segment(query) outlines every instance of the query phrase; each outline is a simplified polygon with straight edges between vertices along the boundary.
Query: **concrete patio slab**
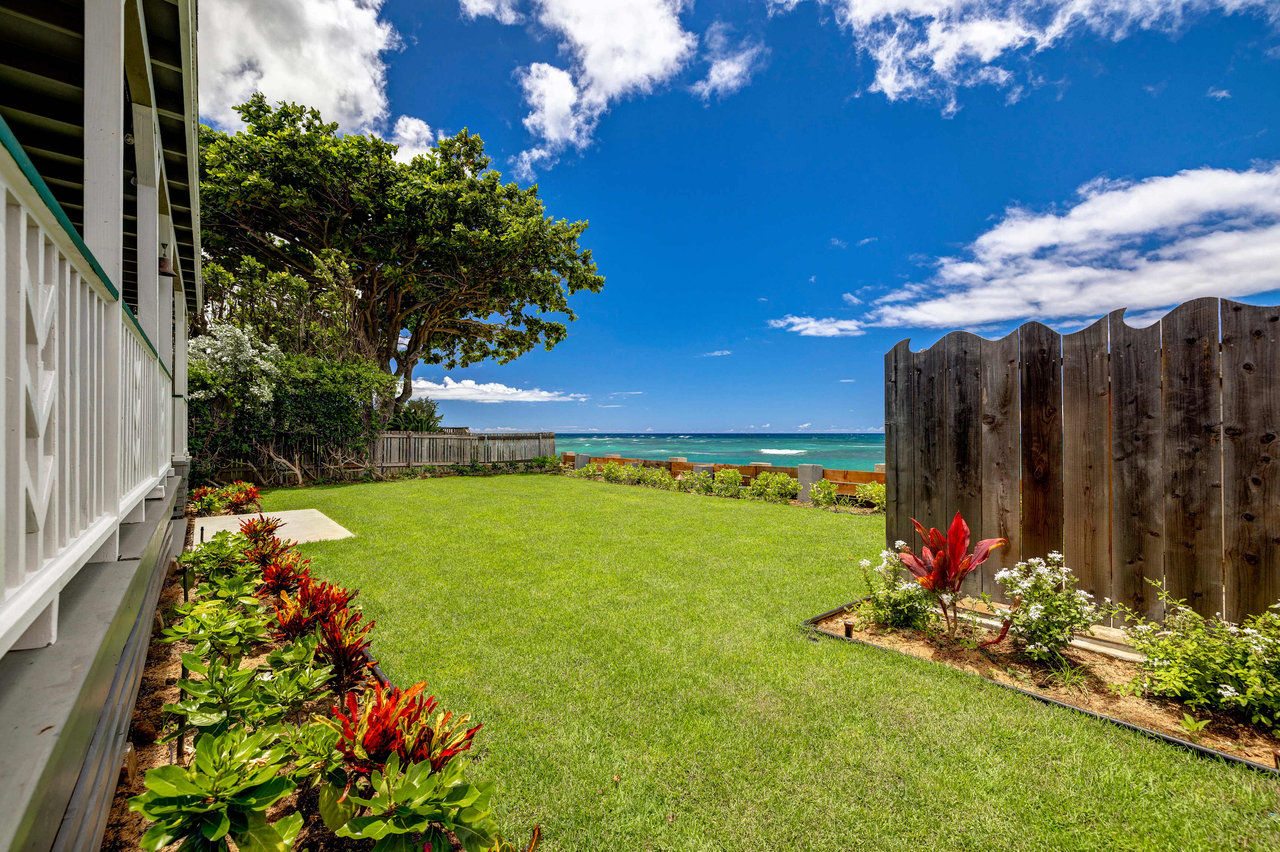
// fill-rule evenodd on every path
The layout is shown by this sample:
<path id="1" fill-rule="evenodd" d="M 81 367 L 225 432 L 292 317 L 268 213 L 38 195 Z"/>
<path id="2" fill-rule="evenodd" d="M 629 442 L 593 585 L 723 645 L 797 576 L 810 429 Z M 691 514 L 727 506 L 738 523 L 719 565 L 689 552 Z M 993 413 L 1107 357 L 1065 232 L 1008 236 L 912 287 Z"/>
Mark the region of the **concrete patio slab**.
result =
<path id="1" fill-rule="evenodd" d="M 301 543 L 349 538 L 355 535 L 315 508 L 263 513 L 268 517 L 277 518 L 285 522 L 276 533 L 280 537 Z M 196 519 L 195 540 L 197 544 L 222 531 L 238 532 L 241 521 L 254 515 L 220 516 Z"/>

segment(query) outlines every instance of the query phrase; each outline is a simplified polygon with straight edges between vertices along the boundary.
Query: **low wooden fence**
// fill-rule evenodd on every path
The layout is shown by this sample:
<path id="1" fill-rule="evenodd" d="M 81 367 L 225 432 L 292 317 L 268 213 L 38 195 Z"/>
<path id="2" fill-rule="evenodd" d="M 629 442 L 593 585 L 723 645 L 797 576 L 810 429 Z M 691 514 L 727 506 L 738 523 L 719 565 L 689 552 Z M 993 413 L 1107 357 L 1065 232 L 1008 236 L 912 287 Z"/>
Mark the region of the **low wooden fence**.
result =
<path id="1" fill-rule="evenodd" d="M 836 484 L 838 495 L 853 495 L 858 485 L 868 483 L 886 483 L 885 473 L 878 472 L 826 469 L 817 465 L 804 465 L 813 478 L 801 477 L 801 467 L 778 467 L 767 464 L 738 465 L 715 463 L 691 463 L 681 457 L 664 460 L 622 458 L 617 455 L 603 456 L 588 456 L 581 466 L 588 464 L 639 464 L 646 467 L 664 468 L 674 476 L 700 469 L 715 471 L 726 469 L 736 469 L 743 475 L 743 484 L 748 485 L 759 472 L 775 472 L 785 474 L 802 482 L 826 479 Z M 572 467 L 578 465 L 578 454 L 567 452 L 561 455 L 562 463 Z"/>
<path id="2" fill-rule="evenodd" d="M 367 454 L 335 461 L 322 457 L 318 440 L 310 439 L 298 442 L 281 453 L 278 460 L 264 470 L 245 463 L 234 464 L 220 470 L 217 477 L 221 481 L 248 479 L 265 484 L 293 484 L 302 481 L 357 477 L 369 474 L 387 475 L 416 468 L 480 465 L 527 462 L 540 457 L 555 458 L 555 433 L 525 433 L 471 434 L 459 428 L 440 432 L 385 431 L 379 434 Z"/>
<path id="3" fill-rule="evenodd" d="M 555 433 L 456 434 L 388 431 L 380 434 L 373 448 L 372 465 L 385 471 L 397 468 L 526 462 L 539 457 L 555 457 Z"/>
<path id="4" fill-rule="evenodd" d="M 993 573 L 1014 561 L 1061 550 L 1086 591 L 1117 600 L 1154 617 L 1162 608 L 1147 579 L 1163 582 L 1170 593 L 1208 616 L 1220 611 L 1233 620 L 1263 611 L 1280 597 L 1280 475 L 1276 459 L 1280 417 L 1280 310 L 1209 298 L 1184 303 L 1149 328 L 1132 328 L 1118 311 L 1078 332 L 1064 335 L 1033 322 L 996 341 L 956 331 L 925 351 L 912 352 L 904 340 L 886 354 L 886 448 L 889 540 L 915 541 L 910 518 L 941 527 L 961 510 L 977 537 L 1006 537 L 1011 543 L 984 566 L 973 590 L 999 595 Z"/>

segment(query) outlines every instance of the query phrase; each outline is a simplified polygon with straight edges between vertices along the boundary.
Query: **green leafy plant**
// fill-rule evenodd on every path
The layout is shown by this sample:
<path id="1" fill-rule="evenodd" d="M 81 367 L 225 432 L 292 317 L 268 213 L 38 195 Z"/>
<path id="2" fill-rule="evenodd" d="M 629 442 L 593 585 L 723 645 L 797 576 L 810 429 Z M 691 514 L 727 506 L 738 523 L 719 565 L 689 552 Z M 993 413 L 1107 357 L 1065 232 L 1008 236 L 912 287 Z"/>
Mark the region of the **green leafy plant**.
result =
<path id="1" fill-rule="evenodd" d="M 1191 739 L 1198 740 L 1201 734 L 1212 720 L 1208 719 L 1198 720 L 1189 714 L 1183 713 L 1179 723 L 1183 729 Z"/>
<path id="2" fill-rule="evenodd" d="M 156 824 L 141 839 L 141 848 L 154 851 L 181 841 L 180 849 L 201 852 L 229 849 L 228 838 L 243 852 L 290 849 L 303 821 L 301 815 L 295 813 L 269 824 L 266 815 L 269 807 L 295 790 L 295 783 L 285 776 L 285 754 L 275 745 L 273 732 L 263 731 L 251 735 L 234 729 L 220 735 L 202 735 L 196 742 L 194 759 L 189 767 L 170 765 L 149 770 L 145 777 L 146 792 L 130 800 L 130 808 Z"/>
<path id="3" fill-rule="evenodd" d="M 745 494 L 748 499 L 758 500 L 777 503 L 785 503 L 797 497 L 799 492 L 799 484 L 797 480 L 784 473 L 773 471 L 761 471 L 754 476 L 751 483 L 746 489 Z"/>
<path id="4" fill-rule="evenodd" d="M 627 475 L 628 468 L 619 463 L 610 462 L 601 465 L 600 474 L 602 481 L 613 483 L 620 483 L 624 482 Z"/>
<path id="5" fill-rule="evenodd" d="M 854 499 L 858 504 L 884 513 L 887 506 L 887 494 L 885 484 L 877 482 L 869 482 L 856 485 Z"/>
<path id="6" fill-rule="evenodd" d="M 195 602 L 185 607 L 185 617 L 178 623 L 163 630 L 163 642 L 187 641 L 193 645 L 197 657 L 208 658 L 215 655 L 225 660 L 240 658 L 248 650 L 268 640 L 267 620 L 258 612 L 230 606 L 224 601 L 214 598 Z"/>
<path id="7" fill-rule="evenodd" d="M 736 498 L 740 496 L 743 477 L 740 471 L 735 468 L 723 468 L 715 472 L 713 480 L 712 493 L 717 497 Z"/>
<path id="8" fill-rule="evenodd" d="M 821 508 L 828 508 L 836 505 L 838 487 L 833 481 L 821 479 L 810 485 L 809 494 L 810 502 L 815 506 Z"/>
<path id="9" fill-rule="evenodd" d="M 678 481 L 679 490 L 702 495 L 712 495 L 714 491 L 714 478 L 711 472 L 705 470 L 696 472 L 692 471 L 684 473 Z"/>
<path id="10" fill-rule="evenodd" d="M 181 554 L 178 558 L 179 564 L 198 579 L 204 579 L 235 574 L 241 574 L 251 570 L 250 564 L 244 554 L 250 544 L 244 536 L 226 531 L 222 531 L 214 535 L 196 549 Z"/>
<path id="11" fill-rule="evenodd" d="M 918 582 L 905 579 L 904 567 L 898 557 L 890 551 L 884 549 L 880 554 L 880 564 L 874 568 L 870 560 L 862 559 L 859 564 L 863 578 L 868 588 L 867 598 L 852 606 L 852 612 L 865 622 L 879 626 L 900 629 L 924 630 L 937 619 L 933 599 Z"/>
<path id="12" fill-rule="evenodd" d="M 1153 582 L 1166 609 L 1162 621 L 1148 621 L 1124 606 L 1117 609 L 1135 625 L 1126 630 L 1131 645 L 1145 656 L 1139 685 L 1148 694 L 1174 699 L 1194 710 L 1219 710 L 1274 732 L 1280 728 L 1280 603 L 1237 624 L 1217 616 L 1209 618 L 1194 611 L 1182 601 L 1173 599 L 1163 587 Z"/>
<path id="13" fill-rule="evenodd" d="M 1087 591 L 1075 588 L 1077 580 L 1066 564 L 1062 553 L 1051 552 L 1047 559 L 1033 558 L 997 572 L 995 578 L 1013 602 L 997 641 L 1009 633 L 1027 656 L 1036 662 L 1062 664 L 1062 653 L 1076 633 L 1088 631 L 1103 616 Z"/>
<path id="14" fill-rule="evenodd" d="M 966 577 L 986 560 L 992 550 L 1007 544 L 1004 538 L 981 540 L 970 550 L 970 529 L 958 511 L 946 535 L 935 529 L 926 530 L 915 518 L 911 520 L 923 542 L 920 555 L 916 556 L 903 542 L 899 548 L 898 558 L 922 587 L 932 594 L 943 616 L 949 638 L 953 637 L 959 625 L 958 606 L 961 585 Z"/>
<path id="15" fill-rule="evenodd" d="M 490 811 L 493 782 L 469 783 L 463 779 L 463 763 L 456 764 L 438 773 L 425 763 L 409 764 L 402 769 L 400 757 L 393 754 L 383 769 L 372 771 L 367 794 L 352 791 L 340 805 L 322 810 L 327 825 L 344 820 L 334 831 L 339 837 L 374 840 L 373 852 L 415 852 L 419 849 L 450 849 L 454 840 L 467 852 L 486 852 L 498 843 L 498 830 Z"/>

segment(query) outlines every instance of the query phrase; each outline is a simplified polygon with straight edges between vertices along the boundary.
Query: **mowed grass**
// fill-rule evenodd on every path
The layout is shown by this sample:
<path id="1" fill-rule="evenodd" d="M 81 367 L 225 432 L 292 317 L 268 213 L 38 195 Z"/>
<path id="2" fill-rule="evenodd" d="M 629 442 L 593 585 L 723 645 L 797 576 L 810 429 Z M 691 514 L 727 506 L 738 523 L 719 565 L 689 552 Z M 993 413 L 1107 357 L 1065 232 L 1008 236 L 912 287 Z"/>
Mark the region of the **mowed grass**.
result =
<path id="1" fill-rule="evenodd" d="M 321 576 L 354 588 L 375 627 L 375 652 L 391 679 L 402 686 L 424 679 L 446 707 L 472 712 L 483 724 L 474 776 L 497 781 L 497 816 L 513 836 L 542 823 L 546 850 L 1102 850 L 1147 849 L 1207 850 L 1280 847 L 1280 783 L 1048 706 L 936 664 L 833 640 L 815 641 L 796 626 L 803 619 L 849 601 L 859 593 L 855 560 L 878 553 L 884 538 L 883 519 L 679 494 L 545 476 L 443 479 L 276 490 L 265 499 L 267 510 L 317 507 L 358 535 L 354 539 L 303 546 Z"/>

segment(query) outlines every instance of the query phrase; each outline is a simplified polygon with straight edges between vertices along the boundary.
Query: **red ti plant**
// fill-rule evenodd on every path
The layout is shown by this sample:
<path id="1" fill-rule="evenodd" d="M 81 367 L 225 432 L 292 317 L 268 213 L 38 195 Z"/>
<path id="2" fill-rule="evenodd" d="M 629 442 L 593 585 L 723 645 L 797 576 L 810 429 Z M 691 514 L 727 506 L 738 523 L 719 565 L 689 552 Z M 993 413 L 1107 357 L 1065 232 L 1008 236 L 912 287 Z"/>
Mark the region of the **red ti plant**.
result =
<path id="1" fill-rule="evenodd" d="M 958 626 L 957 608 L 962 583 L 971 572 L 987 560 L 992 550 L 1007 545 L 1007 540 L 1002 538 L 981 540 L 970 552 L 970 529 L 958 511 L 945 535 L 935 528 L 927 530 L 913 517 L 912 522 L 923 541 L 920 554 L 916 556 L 908 546 L 900 547 L 899 558 L 921 586 L 934 595 L 943 614 L 949 636 L 953 636 Z"/>
<path id="2" fill-rule="evenodd" d="M 430 761 L 433 773 L 441 771 L 457 754 L 470 749 L 472 740 L 481 725 L 464 729 L 470 715 L 455 716 L 450 712 L 440 712 L 432 719 L 438 703 L 434 696 L 424 696 L 425 683 L 419 683 L 405 690 L 376 684 L 364 693 L 363 704 L 359 703 L 356 692 L 348 692 L 344 702 L 334 709 L 335 725 L 341 734 L 335 748 L 343 755 L 344 767 L 350 777 L 369 774 L 375 770 L 381 770 L 392 755 L 398 755 L 402 765 Z"/>
<path id="3" fill-rule="evenodd" d="M 274 630 L 279 638 L 291 640 L 312 632 L 318 624 L 340 611 L 346 609 L 357 593 L 307 576 L 301 579 L 296 595 L 280 594 L 280 603 L 275 606 L 276 620 Z"/>
<path id="4" fill-rule="evenodd" d="M 304 559 L 294 550 L 282 555 L 278 560 L 267 565 L 262 569 L 261 578 L 262 582 L 257 591 L 260 597 L 271 597 L 287 592 L 294 592 L 298 590 L 303 580 L 312 578 L 308 566 L 310 560 Z"/>
<path id="5" fill-rule="evenodd" d="M 368 635 L 375 622 L 362 623 L 362 614 L 357 610 L 344 607 L 319 622 L 318 627 L 319 640 L 316 652 L 317 658 L 332 669 L 331 683 L 339 689 L 351 686 L 361 679 L 361 675 L 372 665 L 367 654 L 369 646 Z"/>

